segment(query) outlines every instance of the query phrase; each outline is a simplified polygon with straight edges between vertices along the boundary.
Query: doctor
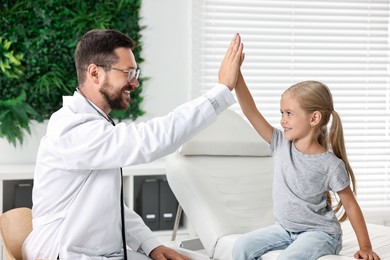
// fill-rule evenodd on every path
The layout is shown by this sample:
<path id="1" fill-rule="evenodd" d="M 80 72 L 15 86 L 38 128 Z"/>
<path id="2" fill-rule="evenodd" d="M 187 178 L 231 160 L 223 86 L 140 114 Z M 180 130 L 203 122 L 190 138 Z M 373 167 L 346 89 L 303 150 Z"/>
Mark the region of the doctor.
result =
<path id="1" fill-rule="evenodd" d="M 119 123 L 115 125 L 108 115 L 112 109 L 128 109 L 130 100 L 130 94 L 138 85 L 139 70 L 132 51 L 134 44 L 130 38 L 116 30 L 93 30 L 86 33 L 77 45 L 75 56 L 78 83 L 78 87 L 74 94 L 63 98 L 63 107 L 52 115 L 48 124 L 46 135 L 42 138 L 37 156 L 34 179 L 33 200 L 33 230 L 23 245 L 24 259 L 174 259 L 179 260 L 188 258 L 161 244 L 142 220 L 134 211 L 124 206 L 122 195 L 122 177 L 121 167 L 126 166 L 147 163 L 171 153 L 215 120 L 218 114 L 235 102 L 231 92 L 236 83 L 239 68 L 243 58 L 243 47 L 238 34 L 234 36 L 220 67 L 219 75 L 219 84 L 202 96 L 180 106 L 164 117 L 157 118 L 144 123 Z M 124 246 L 132 249 L 123 250 Z"/>

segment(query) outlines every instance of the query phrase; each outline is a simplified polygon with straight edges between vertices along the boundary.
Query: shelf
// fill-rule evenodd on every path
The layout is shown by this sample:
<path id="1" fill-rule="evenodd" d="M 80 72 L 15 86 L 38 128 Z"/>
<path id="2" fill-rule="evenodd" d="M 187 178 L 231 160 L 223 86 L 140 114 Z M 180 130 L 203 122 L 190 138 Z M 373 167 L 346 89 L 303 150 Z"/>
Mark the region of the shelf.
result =
<path id="1" fill-rule="evenodd" d="M 33 178 L 34 174 L 35 164 L 22 164 L 18 165 L 12 164 L 4 164 L 0 166 L 0 180 L 30 179 Z M 165 168 L 165 158 L 160 159 L 149 163 L 143 164 L 123 167 L 123 172 L 124 176 L 149 175 L 159 175 Z"/>
<path id="2" fill-rule="evenodd" d="M 7 165 L 0 165 L 0 180 L 6 180 L 27 179 L 32 179 L 34 175 L 35 164 L 28 164 L 14 165 L 8 164 L 10 165 L 5 164 Z"/>

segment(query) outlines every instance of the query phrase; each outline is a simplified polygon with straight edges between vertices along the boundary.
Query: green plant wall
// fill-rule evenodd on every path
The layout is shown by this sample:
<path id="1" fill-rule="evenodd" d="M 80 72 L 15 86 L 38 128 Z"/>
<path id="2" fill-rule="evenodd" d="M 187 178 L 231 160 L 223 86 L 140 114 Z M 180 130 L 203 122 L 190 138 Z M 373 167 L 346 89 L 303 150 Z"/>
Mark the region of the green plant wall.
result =
<path id="1" fill-rule="evenodd" d="M 15 145 L 18 140 L 21 144 L 25 133 L 29 131 L 29 120 L 42 121 L 49 118 L 51 114 L 62 106 L 62 95 L 72 95 L 77 85 L 74 58 L 74 52 L 77 42 L 84 33 L 92 29 L 116 29 L 130 36 L 137 44 L 134 54 L 138 64 L 142 63 L 141 27 L 139 27 L 141 0 L 103 1 L 105 0 L 86 1 L 37 0 L 17 0 L 13 1 L 1 1 L 0 10 L 0 135 Z M 126 111 L 114 111 L 110 115 L 121 120 L 127 118 L 134 120 L 145 112 L 140 109 L 143 78 L 141 78 L 139 87 L 132 93 L 130 108 Z"/>

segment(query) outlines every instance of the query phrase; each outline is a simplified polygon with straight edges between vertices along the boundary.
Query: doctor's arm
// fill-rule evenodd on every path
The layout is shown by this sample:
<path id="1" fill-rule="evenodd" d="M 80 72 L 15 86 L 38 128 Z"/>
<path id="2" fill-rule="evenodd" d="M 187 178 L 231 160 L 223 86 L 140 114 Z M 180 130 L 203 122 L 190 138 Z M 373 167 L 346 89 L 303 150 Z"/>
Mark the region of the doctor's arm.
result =
<path id="1" fill-rule="evenodd" d="M 58 131 L 59 139 L 56 135 L 49 149 L 57 154 L 52 158 L 63 158 L 61 167 L 67 169 L 99 169 L 114 168 L 151 162 L 175 151 L 183 144 L 216 120 L 217 115 L 236 102 L 231 92 L 237 81 L 238 73 L 242 60 L 243 47 L 238 33 L 233 38 L 221 64 L 218 76 L 220 84 L 208 91 L 204 95 L 183 104 L 164 117 L 157 117 L 146 122 L 136 123 L 132 122 L 128 124 L 122 122 L 114 126 L 98 117 L 90 117 L 88 122 L 85 118 L 70 117 L 69 124 Z M 59 122 L 52 123 L 58 125 L 64 125 L 62 117 L 58 117 Z M 90 133 L 93 128 L 93 134 Z"/>

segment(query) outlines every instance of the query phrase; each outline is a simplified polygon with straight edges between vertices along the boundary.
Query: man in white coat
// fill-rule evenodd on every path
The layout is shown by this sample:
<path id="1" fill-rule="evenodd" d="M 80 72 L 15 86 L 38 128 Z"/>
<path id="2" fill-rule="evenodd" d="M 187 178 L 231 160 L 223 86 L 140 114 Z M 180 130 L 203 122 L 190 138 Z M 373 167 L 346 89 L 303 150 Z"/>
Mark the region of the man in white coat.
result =
<path id="1" fill-rule="evenodd" d="M 108 115 L 112 109 L 128 109 L 130 100 L 130 94 L 139 84 L 138 79 L 139 71 L 132 51 L 134 44 L 130 38 L 116 30 L 93 30 L 86 33 L 77 45 L 75 55 L 78 83 L 78 87 L 74 94 L 63 98 L 63 107 L 52 115 L 48 124 L 46 135 L 42 138 L 37 156 L 34 179 L 33 200 L 33 230 L 23 245 L 23 254 L 25 259 L 186 259 L 188 258 L 161 244 L 139 216 L 132 210 L 124 206 L 123 200 L 121 167 L 126 166 L 147 163 L 173 152 L 200 131 L 216 120 L 216 116 L 236 101 L 230 91 L 235 87 L 239 68 L 243 60 L 243 46 L 238 34 L 234 36 L 219 69 L 219 84 L 202 96 L 180 106 L 164 117 L 156 118 L 144 123 L 114 123 Z"/>

